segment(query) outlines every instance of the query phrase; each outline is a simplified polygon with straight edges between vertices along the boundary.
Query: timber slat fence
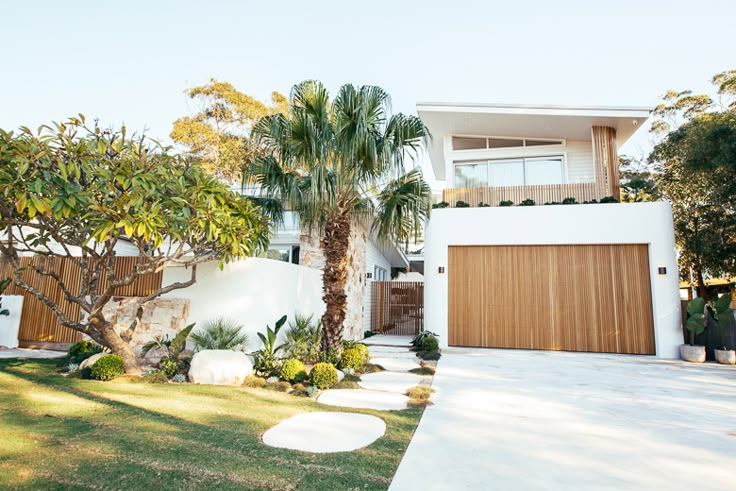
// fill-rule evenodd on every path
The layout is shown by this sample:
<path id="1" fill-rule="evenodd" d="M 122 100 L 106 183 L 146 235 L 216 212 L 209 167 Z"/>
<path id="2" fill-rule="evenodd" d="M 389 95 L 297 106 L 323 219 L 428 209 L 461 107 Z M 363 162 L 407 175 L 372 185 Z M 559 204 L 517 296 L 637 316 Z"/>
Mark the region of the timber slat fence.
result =
<path id="1" fill-rule="evenodd" d="M 24 299 L 18 338 L 21 346 L 32 346 L 38 343 L 53 344 L 73 343 L 81 339 L 80 333 L 60 325 L 54 312 L 34 296 L 22 289 L 13 282 L 3 294 L 10 295 L 23 295 Z M 20 258 L 20 266 L 27 269 L 33 261 L 44 261 L 44 267 L 57 273 L 71 293 L 78 292 L 82 282 L 82 271 L 70 258 L 56 257 L 29 256 Z M 29 268 L 22 273 L 24 280 L 41 291 L 54 301 L 70 319 L 80 320 L 80 307 L 65 300 L 63 293 L 55 280 L 37 273 Z M 152 293 L 161 287 L 163 272 L 140 276 L 130 285 L 116 288 L 115 296 L 142 296 Z M 135 256 L 115 257 L 115 271 L 117 275 L 123 276 L 132 270 L 137 260 Z M 0 278 L 14 278 L 13 270 L 10 264 L 4 261 L 0 265 Z M 102 279 L 98 287 L 98 291 L 105 287 L 106 279 Z"/>
<path id="2" fill-rule="evenodd" d="M 374 281 L 371 286 L 371 331 L 379 334 L 402 335 L 416 335 L 422 330 L 423 326 L 424 305 L 423 282 Z"/>
<path id="3" fill-rule="evenodd" d="M 456 207 L 457 201 L 463 201 L 476 208 L 481 202 L 492 206 L 499 206 L 500 201 L 511 201 L 516 205 L 527 199 L 534 199 L 537 205 L 542 205 L 547 202 L 562 202 L 565 198 L 574 197 L 579 202 L 598 200 L 606 196 L 596 183 L 569 183 L 571 184 L 550 185 L 511 186 L 466 188 L 448 188 L 443 190 L 443 199 L 452 208 Z"/>

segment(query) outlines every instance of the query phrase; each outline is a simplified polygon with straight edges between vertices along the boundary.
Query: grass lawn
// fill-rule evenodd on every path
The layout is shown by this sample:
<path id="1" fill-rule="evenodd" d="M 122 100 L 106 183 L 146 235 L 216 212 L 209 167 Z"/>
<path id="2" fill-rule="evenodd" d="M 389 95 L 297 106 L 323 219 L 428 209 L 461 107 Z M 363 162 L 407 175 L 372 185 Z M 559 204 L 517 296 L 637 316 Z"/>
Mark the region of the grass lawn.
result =
<path id="1" fill-rule="evenodd" d="M 58 361 L 34 360 L 1 360 L 0 365 L 0 489 L 214 489 L 387 489 L 421 416 L 421 409 L 392 412 L 350 410 L 381 417 L 387 424 L 386 435 L 366 448 L 354 452 L 330 454 L 311 454 L 268 447 L 260 443 L 260 436 L 268 429 L 284 419 L 301 412 L 334 410 L 305 398 L 260 389 L 190 385 L 156 385 L 125 381 L 103 382 L 64 378 L 55 372 Z"/>

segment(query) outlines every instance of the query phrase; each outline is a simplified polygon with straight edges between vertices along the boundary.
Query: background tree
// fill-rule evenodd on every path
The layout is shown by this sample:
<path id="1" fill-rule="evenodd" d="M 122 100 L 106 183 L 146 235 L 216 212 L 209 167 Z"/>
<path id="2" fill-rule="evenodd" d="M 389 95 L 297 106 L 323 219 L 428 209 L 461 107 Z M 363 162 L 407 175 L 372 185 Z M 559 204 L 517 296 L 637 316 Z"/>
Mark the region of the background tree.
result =
<path id="1" fill-rule="evenodd" d="M 415 156 L 428 136 L 428 131 L 418 117 L 399 114 L 391 116 L 389 110 L 389 96 L 380 87 L 343 85 L 332 103 L 325 87 L 317 81 L 305 81 L 292 88 L 289 112 L 265 117 L 256 124 L 253 131 L 271 152 L 266 156 L 258 157 L 249 169 L 248 178 L 259 185 L 266 196 L 279 196 L 288 207 L 299 214 L 302 227 L 309 232 L 318 232 L 325 261 L 323 280 L 323 299 L 327 308 L 322 318 L 324 351 L 341 348 L 347 303 L 345 291 L 350 230 L 356 220 L 364 219 L 371 224 L 380 239 L 401 243 L 418 234 L 430 210 L 430 190 L 418 169 L 406 173 L 404 160 Z"/>
<path id="2" fill-rule="evenodd" d="M 665 95 L 665 102 L 656 109 L 653 131 L 659 137 L 659 141 L 648 159 L 655 167 L 657 185 L 664 197 L 672 202 L 676 240 L 678 245 L 681 277 L 698 284 L 698 296 L 709 297 L 704 278 L 736 274 L 736 178 L 736 106 L 732 100 L 736 94 L 736 71 L 731 70 L 715 75 L 712 80 L 717 89 L 718 102 L 707 96 L 694 96 L 689 92 L 670 92 Z"/>
<path id="3" fill-rule="evenodd" d="M 621 197 L 621 202 L 646 202 L 659 200 L 660 196 L 651 167 L 648 163 L 637 158 L 625 156 L 620 156 L 619 161 L 620 175 Z"/>
<path id="4" fill-rule="evenodd" d="M 41 127 L 37 135 L 25 127 L 16 134 L 0 130 L 0 227 L 4 234 L 0 247 L 3 258 L 13 267 L 15 283 L 49 307 L 62 325 L 85 334 L 122 357 L 128 374 L 140 372 L 139 362 L 129 343 L 140 319 L 118 334 L 102 312 L 119 287 L 128 285 L 141 275 L 162 271 L 165 266 L 187 266 L 191 272 L 189 280 L 166 285 L 139 300 L 137 308 L 139 318 L 146 302 L 177 289 L 188 287 L 196 281 L 197 264 L 214 258 L 224 262 L 251 255 L 257 248 L 267 246 L 268 223 L 251 202 L 234 193 L 198 165 L 170 154 L 168 150 L 143 137 L 128 137 L 125 131 L 102 131 L 98 128 L 88 129 L 82 116 L 63 124 Z M 85 315 L 81 320 L 67 316 L 56 302 L 24 280 L 19 256 L 33 254 L 34 258 L 30 267 L 32 271 L 49 279 L 59 287 L 67 301 L 78 306 Z M 139 251 L 133 270 L 123 276 L 115 271 L 115 250 L 120 240 L 129 240 Z M 75 268 L 82 282 L 78 290 L 66 285 L 50 258 L 67 257 L 67 267 Z"/>
<path id="5" fill-rule="evenodd" d="M 259 151 L 259 147 L 250 137 L 250 132 L 255 121 L 264 116 L 285 111 L 288 106 L 286 97 L 276 91 L 272 93 L 270 107 L 254 98 L 239 91 L 230 83 L 211 79 L 207 84 L 186 90 L 185 94 L 197 104 L 197 112 L 193 115 L 180 118 L 175 121 L 170 136 L 174 142 L 184 147 L 189 155 L 203 162 L 205 169 L 214 175 L 232 184 L 241 182 L 244 166 L 255 158 Z"/>

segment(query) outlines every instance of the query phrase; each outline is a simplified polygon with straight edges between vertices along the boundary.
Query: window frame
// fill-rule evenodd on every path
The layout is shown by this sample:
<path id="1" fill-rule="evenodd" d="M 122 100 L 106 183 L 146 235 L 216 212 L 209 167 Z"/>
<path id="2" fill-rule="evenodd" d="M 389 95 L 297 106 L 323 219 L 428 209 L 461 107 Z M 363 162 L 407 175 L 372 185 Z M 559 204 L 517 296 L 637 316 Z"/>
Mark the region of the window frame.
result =
<path id="1" fill-rule="evenodd" d="M 527 184 L 527 161 L 560 159 L 561 163 L 560 176 L 560 183 L 545 185 L 563 185 L 568 183 L 567 166 L 567 153 L 563 152 L 546 155 L 540 155 L 492 159 L 474 160 L 465 162 L 461 161 L 453 161 L 453 184 L 455 188 L 461 188 L 465 186 L 459 186 L 457 172 L 457 166 L 486 164 L 486 182 L 485 186 L 478 186 L 478 188 L 489 187 L 510 187 L 540 185 L 544 184 Z M 490 170 L 491 164 L 496 163 L 511 162 L 514 161 L 522 161 L 522 166 L 523 184 L 512 186 L 514 185 L 495 186 L 491 185 L 491 174 Z"/>
<path id="2" fill-rule="evenodd" d="M 451 152 L 476 152 L 499 151 L 497 150 L 508 151 L 509 149 L 530 148 L 535 148 L 562 147 L 566 146 L 566 139 L 558 138 L 519 137 L 511 137 L 488 135 L 454 134 L 452 134 L 450 141 Z M 455 149 L 453 139 L 455 138 L 465 138 L 486 139 L 486 144 L 485 148 L 466 149 Z M 497 147 L 489 147 L 489 140 L 514 140 L 523 142 L 520 146 Z M 547 145 L 535 145 L 527 146 L 527 140 L 544 142 L 545 141 L 550 143 Z"/>

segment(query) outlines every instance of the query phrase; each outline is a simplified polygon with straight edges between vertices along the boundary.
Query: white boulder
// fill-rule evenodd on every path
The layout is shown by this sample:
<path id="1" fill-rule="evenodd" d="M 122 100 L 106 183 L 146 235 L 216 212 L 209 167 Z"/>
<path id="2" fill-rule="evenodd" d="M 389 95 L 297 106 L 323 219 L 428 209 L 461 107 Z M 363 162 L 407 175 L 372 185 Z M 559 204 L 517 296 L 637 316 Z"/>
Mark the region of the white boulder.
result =
<path id="1" fill-rule="evenodd" d="M 110 353 L 101 352 L 91 356 L 80 363 L 79 368 L 80 370 L 88 367 L 92 367 L 99 359 L 104 357 L 110 355 Z"/>
<path id="2" fill-rule="evenodd" d="M 191 363 L 188 375 L 190 382 L 199 384 L 216 385 L 241 385 L 244 381 L 246 376 L 251 375 L 253 371 L 253 365 L 247 356 L 242 352 L 238 352 L 230 350 L 204 350 L 194 354 Z"/>

